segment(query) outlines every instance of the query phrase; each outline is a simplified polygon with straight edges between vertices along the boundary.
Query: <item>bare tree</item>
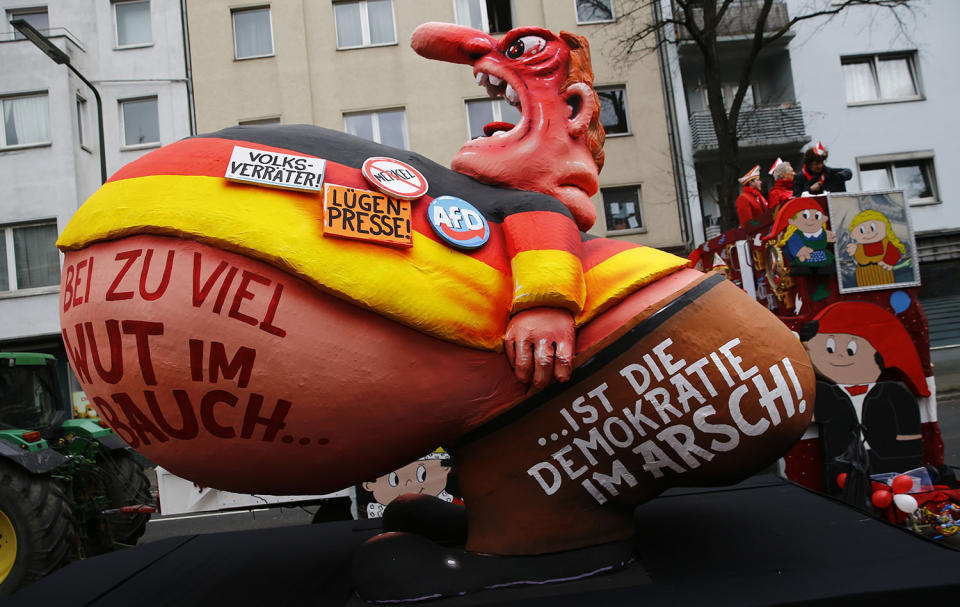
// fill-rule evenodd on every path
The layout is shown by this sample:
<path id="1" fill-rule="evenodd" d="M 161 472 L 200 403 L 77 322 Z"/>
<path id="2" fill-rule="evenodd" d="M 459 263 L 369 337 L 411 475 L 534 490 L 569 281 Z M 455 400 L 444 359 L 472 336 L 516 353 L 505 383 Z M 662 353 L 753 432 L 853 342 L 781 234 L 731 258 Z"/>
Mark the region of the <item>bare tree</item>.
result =
<path id="1" fill-rule="evenodd" d="M 778 26 L 767 21 L 777 0 L 671 0 L 673 9 L 668 15 L 654 9 L 662 0 L 624 0 L 617 21 L 619 26 L 615 53 L 623 59 L 638 53 L 646 53 L 662 44 L 676 43 L 681 39 L 693 42 L 703 61 L 706 98 L 717 139 L 721 173 L 718 201 L 721 213 L 721 228 L 725 230 L 738 225 L 735 204 L 739 189 L 737 179 L 741 170 L 737 125 L 744 99 L 751 85 L 751 73 L 762 50 L 786 34 L 797 23 L 813 19 L 829 19 L 853 7 L 872 7 L 876 9 L 889 9 L 902 25 L 902 11 L 910 10 L 915 0 L 817 0 Z M 734 17 L 740 20 L 748 17 L 749 23 L 739 21 L 737 30 L 751 32 L 746 53 L 736 60 L 739 64 L 739 76 L 735 95 L 725 103 L 720 68 L 730 66 L 730 59 L 723 54 L 720 42 L 724 34 L 724 26 Z"/>

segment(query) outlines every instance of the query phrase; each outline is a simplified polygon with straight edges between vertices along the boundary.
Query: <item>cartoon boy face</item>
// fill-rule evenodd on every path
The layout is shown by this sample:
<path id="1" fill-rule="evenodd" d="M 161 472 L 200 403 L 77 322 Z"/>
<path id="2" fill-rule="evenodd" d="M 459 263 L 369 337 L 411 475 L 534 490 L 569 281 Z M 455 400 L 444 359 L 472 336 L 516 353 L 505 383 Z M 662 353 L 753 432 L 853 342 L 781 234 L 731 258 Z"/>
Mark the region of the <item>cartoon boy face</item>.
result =
<path id="1" fill-rule="evenodd" d="M 876 360 L 876 349 L 864 338 L 854 335 L 842 333 L 822 333 L 814 336 L 806 342 L 807 351 L 816 370 L 822 375 L 839 384 L 864 384 L 876 382 L 882 371 Z"/>
<path id="2" fill-rule="evenodd" d="M 813 209 L 804 209 L 788 220 L 789 224 L 794 226 L 803 233 L 810 234 L 817 232 L 822 228 L 824 221 L 824 215 L 821 211 Z"/>
<path id="3" fill-rule="evenodd" d="M 860 244 L 867 244 L 879 242 L 885 237 L 886 227 L 883 222 L 875 220 L 869 220 L 861 223 L 854 227 L 850 233 L 853 240 Z"/>
<path id="4" fill-rule="evenodd" d="M 419 494 L 438 495 L 445 489 L 449 473 L 451 469 L 443 466 L 441 458 L 416 461 L 386 475 L 379 477 L 373 482 L 364 482 L 362 486 L 367 491 L 371 492 L 378 503 L 386 505 L 402 494 Z"/>

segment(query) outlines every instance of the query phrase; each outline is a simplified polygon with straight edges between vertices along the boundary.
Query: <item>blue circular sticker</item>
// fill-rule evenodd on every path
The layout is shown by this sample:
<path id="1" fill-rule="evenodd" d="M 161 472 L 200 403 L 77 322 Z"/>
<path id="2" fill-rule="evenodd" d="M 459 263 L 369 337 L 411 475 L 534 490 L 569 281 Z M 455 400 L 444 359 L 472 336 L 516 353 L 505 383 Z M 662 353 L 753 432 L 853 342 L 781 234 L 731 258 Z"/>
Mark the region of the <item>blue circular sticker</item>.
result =
<path id="1" fill-rule="evenodd" d="M 427 210 L 429 221 L 435 232 L 446 242 L 455 247 L 466 249 L 475 249 L 484 245 L 490 237 L 490 229 L 488 223 L 482 214 L 471 204 L 459 198 L 451 196 L 440 196 L 431 202 Z"/>

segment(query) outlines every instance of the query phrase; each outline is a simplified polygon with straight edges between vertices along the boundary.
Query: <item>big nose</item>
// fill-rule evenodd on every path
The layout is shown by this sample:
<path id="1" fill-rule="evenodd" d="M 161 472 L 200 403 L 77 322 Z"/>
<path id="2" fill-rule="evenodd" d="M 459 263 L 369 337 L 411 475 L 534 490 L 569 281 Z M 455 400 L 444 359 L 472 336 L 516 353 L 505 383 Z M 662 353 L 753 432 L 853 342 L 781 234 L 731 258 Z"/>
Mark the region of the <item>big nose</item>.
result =
<path id="1" fill-rule="evenodd" d="M 411 46 L 418 54 L 429 59 L 472 65 L 479 59 L 496 48 L 497 40 L 482 31 L 463 26 L 445 23 L 429 22 L 417 27 L 411 36 Z"/>

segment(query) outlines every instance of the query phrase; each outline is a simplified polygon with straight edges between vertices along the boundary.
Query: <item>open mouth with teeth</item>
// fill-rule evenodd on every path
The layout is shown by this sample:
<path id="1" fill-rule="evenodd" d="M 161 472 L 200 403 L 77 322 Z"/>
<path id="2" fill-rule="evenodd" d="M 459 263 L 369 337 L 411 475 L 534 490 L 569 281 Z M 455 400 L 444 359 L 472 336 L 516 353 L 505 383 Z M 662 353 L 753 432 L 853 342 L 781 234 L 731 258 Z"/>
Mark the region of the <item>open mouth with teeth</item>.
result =
<path id="1" fill-rule="evenodd" d="M 475 76 L 478 85 L 484 88 L 491 99 L 503 99 L 522 114 L 522 106 L 519 95 L 513 86 L 500 77 L 479 70 Z M 494 121 L 484 125 L 483 134 L 488 137 L 503 134 L 515 128 L 515 124 L 503 121 Z"/>

